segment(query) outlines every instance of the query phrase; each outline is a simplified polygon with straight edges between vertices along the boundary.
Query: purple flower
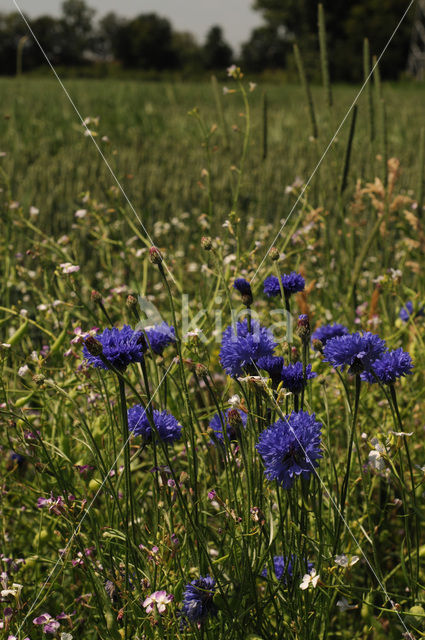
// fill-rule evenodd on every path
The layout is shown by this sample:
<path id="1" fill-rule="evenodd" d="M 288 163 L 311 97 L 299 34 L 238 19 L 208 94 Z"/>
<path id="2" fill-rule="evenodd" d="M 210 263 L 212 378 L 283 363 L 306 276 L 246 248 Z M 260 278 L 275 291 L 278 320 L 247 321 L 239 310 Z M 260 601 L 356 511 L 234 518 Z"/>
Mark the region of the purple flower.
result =
<path id="1" fill-rule="evenodd" d="M 393 351 L 385 352 L 382 356 L 372 363 L 370 372 L 363 372 L 360 377 L 370 383 L 378 382 L 376 378 L 381 382 L 388 385 L 393 384 L 401 377 L 412 373 L 413 364 L 409 353 L 405 352 L 401 347 Z"/>
<path id="2" fill-rule="evenodd" d="M 103 348 L 103 355 L 117 370 L 124 371 L 130 363 L 142 361 L 146 347 L 146 341 L 142 332 L 135 331 L 128 325 L 124 325 L 122 329 L 114 328 L 111 329 L 107 328 L 101 333 L 95 336 L 96 340 L 100 342 Z M 109 369 L 98 355 L 92 355 L 84 344 L 83 350 L 83 354 L 88 363 L 95 367 Z"/>
<path id="3" fill-rule="evenodd" d="M 284 419 L 280 419 L 260 434 L 256 447 L 262 458 L 265 466 L 265 475 L 270 480 L 276 480 L 283 488 L 288 489 L 292 487 L 297 476 L 309 477 L 314 468 L 318 466 L 317 460 L 322 457 L 320 446 L 321 442 L 321 423 L 316 420 L 314 413 L 310 415 L 306 411 L 293 412 Z"/>
<path id="4" fill-rule="evenodd" d="M 51 617 L 49 613 L 44 613 L 39 616 L 33 620 L 33 625 L 43 625 L 43 632 L 46 633 L 55 634 L 58 629 L 59 629 L 60 625 L 58 621 Z"/>
<path id="5" fill-rule="evenodd" d="M 51 492 L 50 498 L 45 498 L 39 497 L 37 500 L 37 507 L 39 508 L 48 507 L 50 512 L 51 511 L 57 515 L 60 515 L 64 513 L 66 508 L 66 503 L 63 496 L 54 497 L 53 492 Z M 68 502 L 72 502 L 76 499 L 74 495 L 70 494 L 68 496 Z"/>
<path id="6" fill-rule="evenodd" d="M 276 356 L 266 356 L 258 359 L 257 364 L 256 362 L 258 368 L 267 372 L 272 380 L 273 384 L 277 385 L 281 380 L 281 372 L 284 365 L 284 358 Z"/>
<path id="7" fill-rule="evenodd" d="M 242 278 L 238 278 L 233 282 L 233 287 L 242 295 L 252 295 L 251 287 L 249 282 L 246 279 Z"/>
<path id="8" fill-rule="evenodd" d="M 412 301 L 407 301 L 404 307 L 400 310 L 399 315 L 402 321 L 407 322 L 413 314 L 413 317 L 424 316 L 424 307 L 422 306 L 414 313 L 414 307 Z"/>
<path id="9" fill-rule="evenodd" d="M 277 580 L 282 581 L 285 585 L 292 581 L 294 574 L 294 568 L 297 564 L 297 557 L 295 554 L 291 554 L 288 558 L 281 556 L 274 556 L 273 561 L 275 575 Z M 303 564 L 305 565 L 297 572 L 301 576 L 303 572 L 309 573 L 314 566 L 312 562 L 308 562 Z M 266 566 L 261 573 L 261 577 L 267 577 L 268 574 Z"/>
<path id="10" fill-rule="evenodd" d="M 190 622 L 201 622 L 206 619 L 209 615 L 216 615 L 217 610 L 213 602 L 213 598 L 216 587 L 216 580 L 208 575 L 194 580 L 190 584 L 186 585 L 183 598 L 183 604 L 181 612 L 182 617 L 184 617 Z"/>
<path id="11" fill-rule="evenodd" d="M 174 327 L 169 325 L 164 321 L 161 323 L 145 329 L 146 334 L 148 339 L 149 345 L 154 353 L 161 355 L 166 347 L 170 344 L 175 342 L 176 340 Z"/>
<path id="12" fill-rule="evenodd" d="M 281 281 L 285 297 L 288 297 L 295 293 L 303 291 L 305 287 L 305 281 L 301 274 L 292 271 L 290 274 L 283 274 L 281 277 Z M 278 278 L 275 276 L 268 276 L 264 282 L 264 293 L 269 297 L 274 297 L 280 295 L 281 291 Z"/>
<path id="13" fill-rule="evenodd" d="M 336 337 L 328 340 L 324 348 L 324 352 L 325 360 L 334 366 L 344 368 L 347 364 L 349 367 L 349 373 L 354 374 L 369 370 L 372 363 L 380 357 L 385 352 L 385 341 L 370 332 L 366 332 L 362 334 L 358 333 Z"/>
<path id="14" fill-rule="evenodd" d="M 251 332 L 249 331 L 247 319 L 236 323 L 236 333 L 232 325 L 226 328 L 223 333 L 220 354 L 220 361 L 227 374 L 232 377 L 236 377 L 242 375 L 245 368 L 249 370 L 253 370 L 253 361 L 256 362 L 260 357 L 271 355 L 276 345 L 274 341 L 272 332 L 268 329 L 260 325 L 259 322 L 253 319 L 251 323 Z"/>
<path id="15" fill-rule="evenodd" d="M 269 297 L 274 297 L 280 295 L 281 292 L 278 278 L 275 276 L 268 276 L 264 282 L 263 289 L 265 294 Z"/>
<path id="16" fill-rule="evenodd" d="M 210 421 L 209 427 L 214 433 L 216 439 L 222 443 L 224 443 L 223 430 L 223 424 L 224 422 L 225 431 L 229 440 L 236 440 L 239 434 L 241 426 L 245 427 L 247 422 L 247 414 L 234 408 L 230 408 L 225 413 L 221 412 L 221 416 L 217 412 Z"/>
<path id="17" fill-rule="evenodd" d="M 294 394 L 300 394 L 304 387 L 303 366 L 301 362 L 296 362 L 296 363 L 283 366 L 281 372 L 281 378 L 284 387 Z M 306 370 L 306 380 L 312 379 L 318 375 L 311 370 L 311 365 L 307 365 Z"/>
<path id="18" fill-rule="evenodd" d="M 341 324 L 336 323 L 332 324 L 324 325 L 314 331 L 311 337 L 312 342 L 314 347 L 314 341 L 319 340 L 324 347 L 327 341 L 333 338 L 349 334 L 348 328 Z"/>
<path id="19" fill-rule="evenodd" d="M 289 296 L 295 293 L 303 291 L 305 287 L 305 281 L 303 277 L 299 274 L 295 272 L 291 272 L 290 274 L 284 274 L 281 278 L 285 296 Z"/>
<path id="20" fill-rule="evenodd" d="M 253 297 L 250 283 L 243 278 L 239 278 L 234 281 L 233 286 L 241 295 L 243 303 L 247 306 L 251 305 L 253 301 Z"/>
<path id="21" fill-rule="evenodd" d="M 153 419 L 159 438 L 165 442 L 172 442 L 180 439 L 182 427 L 174 416 L 166 411 L 161 411 L 153 410 Z M 150 424 L 144 408 L 140 405 L 136 405 L 128 410 L 128 418 L 129 430 L 133 432 L 135 436 L 142 436 L 145 442 L 149 442 L 152 437 L 152 428 Z"/>
<path id="22" fill-rule="evenodd" d="M 12 463 L 12 464 L 16 465 L 20 467 L 24 466 L 26 459 L 24 456 L 18 453 L 12 451 L 10 454 L 10 459 Z"/>

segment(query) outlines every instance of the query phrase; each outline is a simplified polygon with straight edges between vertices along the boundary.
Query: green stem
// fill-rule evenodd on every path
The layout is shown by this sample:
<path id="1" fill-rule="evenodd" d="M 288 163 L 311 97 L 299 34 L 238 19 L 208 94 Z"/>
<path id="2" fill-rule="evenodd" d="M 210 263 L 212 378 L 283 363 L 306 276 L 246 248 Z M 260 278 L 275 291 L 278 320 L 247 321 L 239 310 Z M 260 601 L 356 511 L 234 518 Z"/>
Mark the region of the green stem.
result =
<path id="1" fill-rule="evenodd" d="M 417 586 L 419 578 L 419 569 L 420 537 L 421 534 L 420 529 L 420 521 L 418 516 L 419 512 L 416 497 L 415 485 L 413 467 L 409 449 L 406 436 L 402 436 L 407 458 L 411 485 L 412 498 L 415 515 L 416 561 L 416 578 L 413 595 L 415 596 L 417 590 Z M 400 431 L 403 432 L 403 426 L 397 400 L 396 392 L 393 384 L 389 385 L 390 395 L 397 419 Z"/>
<path id="2" fill-rule="evenodd" d="M 346 470 L 341 489 L 340 511 L 337 523 L 337 527 L 333 552 L 334 556 L 338 551 L 340 543 L 341 529 L 343 524 L 345 524 L 344 517 L 345 509 L 345 505 L 347 494 L 351 468 L 352 453 L 359 403 L 361 384 L 360 374 L 356 374 L 355 381 L 355 394 L 354 407 L 352 413 L 352 424 L 349 436 L 348 450 L 347 455 Z"/>
<path id="3" fill-rule="evenodd" d="M 128 422 L 125 393 L 125 388 L 124 383 L 121 378 L 118 378 L 119 383 L 120 401 L 120 405 L 122 417 L 122 432 L 124 451 L 125 496 L 124 522 L 125 540 L 125 590 L 127 603 L 124 609 L 124 636 L 125 640 L 129 639 L 128 630 L 128 613 L 127 608 L 129 593 L 129 551 L 130 545 L 128 528 L 129 530 L 130 511 L 131 509 L 131 524 L 133 536 L 134 536 L 134 515 L 132 506 L 131 493 L 130 462 L 130 454 L 129 437 Z"/>

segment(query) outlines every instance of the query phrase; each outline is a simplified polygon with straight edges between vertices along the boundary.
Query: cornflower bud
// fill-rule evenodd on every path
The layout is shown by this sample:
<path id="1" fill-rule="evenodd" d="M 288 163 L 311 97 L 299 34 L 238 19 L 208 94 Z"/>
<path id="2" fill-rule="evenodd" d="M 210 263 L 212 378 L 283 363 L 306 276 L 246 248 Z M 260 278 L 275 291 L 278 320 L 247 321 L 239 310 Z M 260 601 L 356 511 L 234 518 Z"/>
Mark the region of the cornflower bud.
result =
<path id="1" fill-rule="evenodd" d="M 158 264 L 162 263 L 163 259 L 162 255 L 158 248 L 154 246 L 151 246 L 149 250 L 149 258 L 152 264 Z"/>
<path id="2" fill-rule="evenodd" d="M 100 293 L 96 290 L 92 290 L 91 295 L 91 299 L 93 302 L 98 303 L 102 302 L 102 297 Z"/>
<path id="3" fill-rule="evenodd" d="M 204 250 L 208 251 L 212 250 L 213 246 L 212 242 L 212 238 L 208 236 L 203 236 L 201 239 L 201 246 Z"/>
<path id="4" fill-rule="evenodd" d="M 85 339 L 84 343 L 86 347 L 88 352 L 93 356 L 99 356 L 103 354 L 103 346 L 100 341 L 99 341 L 95 338 L 93 336 L 89 336 Z"/>
<path id="5" fill-rule="evenodd" d="M 269 252 L 269 255 L 272 261 L 275 261 L 279 260 L 280 255 L 279 251 L 276 247 L 272 247 Z"/>

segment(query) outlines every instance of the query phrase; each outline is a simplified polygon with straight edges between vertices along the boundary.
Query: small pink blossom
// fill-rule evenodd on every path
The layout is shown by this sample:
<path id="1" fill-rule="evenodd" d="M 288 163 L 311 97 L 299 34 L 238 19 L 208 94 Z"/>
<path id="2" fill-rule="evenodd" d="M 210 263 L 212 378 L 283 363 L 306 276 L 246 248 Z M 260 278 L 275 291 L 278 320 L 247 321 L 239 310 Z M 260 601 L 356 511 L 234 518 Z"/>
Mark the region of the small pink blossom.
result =
<path id="1" fill-rule="evenodd" d="M 157 609 L 160 614 L 164 613 L 166 609 L 166 605 L 172 601 L 174 597 L 172 594 L 167 594 L 165 590 L 161 590 L 153 593 L 144 600 L 143 606 L 148 614 L 154 611 L 156 605 Z"/>
<path id="2" fill-rule="evenodd" d="M 71 344 L 80 344 L 84 343 L 85 339 L 90 336 L 94 336 L 98 333 L 99 329 L 98 327 L 94 327 L 88 331 L 87 332 L 83 332 L 81 327 L 76 327 L 74 330 L 75 337 L 71 340 Z"/>
<path id="3" fill-rule="evenodd" d="M 59 265 L 62 270 L 62 273 L 67 274 L 74 273 L 72 272 L 77 272 L 80 270 L 80 266 L 76 265 L 72 265 L 71 263 L 67 262 L 63 263 Z"/>

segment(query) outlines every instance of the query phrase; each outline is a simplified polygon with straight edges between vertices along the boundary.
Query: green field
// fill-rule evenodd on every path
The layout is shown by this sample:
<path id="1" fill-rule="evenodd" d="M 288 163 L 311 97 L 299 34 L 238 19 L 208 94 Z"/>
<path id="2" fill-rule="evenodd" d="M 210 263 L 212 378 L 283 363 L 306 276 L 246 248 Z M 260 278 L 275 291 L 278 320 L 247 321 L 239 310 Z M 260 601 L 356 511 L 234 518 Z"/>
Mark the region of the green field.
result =
<path id="1" fill-rule="evenodd" d="M 0 397 L 3 556 L 2 603 L 4 638 L 37 639 L 48 633 L 63 640 L 177 638 L 266 640 L 409 639 L 424 637 L 425 604 L 424 533 L 423 372 L 425 361 L 423 304 L 425 300 L 423 206 L 425 94 L 421 84 L 380 85 L 376 78 L 359 99 L 355 127 L 350 113 L 333 143 L 327 148 L 360 87 L 333 86 L 333 107 L 328 108 L 322 87 L 311 88 L 318 134 L 314 139 L 305 93 L 300 86 L 259 85 L 249 92 L 249 79 L 225 81 L 230 94 L 208 83 L 186 84 L 72 80 L 64 84 L 100 149 L 95 146 L 57 80 L 1 78 L 0 157 L 1 204 Z M 308 314 L 311 331 L 335 321 L 351 331 L 378 333 L 391 350 L 402 348 L 412 356 L 414 372 L 393 383 L 359 381 L 362 368 L 334 369 L 306 334 L 277 326 L 273 313 L 285 304 L 262 293 L 265 277 L 294 271 L 303 275 L 306 289 L 284 299 L 296 327 L 298 314 Z M 243 366 L 244 376 L 225 374 L 219 354 L 222 333 L 234 313 L 249 315 L 232 283 L 241 276 L 252 282 L 254 318 L 275 331 L 276 354 L 288 364 L 300 363 L 302 392 L 263 377 L 257 386 L 244 377 L 260 374 L 256 364 Z M 318 475 L 309 471 L 289 489 L 264 476 L 264 462 L 256 446 L 267 427 L 300 410 L 315 414 L 323 427 Z M 83 358 L 81 332 L 99 328 L 158 324 L 143 314 L 149 302 L 178 332 L 162 355 L 149 350 L 126 370 L 93 368 Z M 220 443 L 209 426 L 214 414 L 229 409 L 232 395 L 239 394 L 238 412 L 247 422 L 237 435 Z M 168 443 L 159 432 L 148 407 L 172 413 L 183 427 L 180 441 Z M 127 409 L 137 403 L 146 406 L 152 436 L 128 438 Z M 202 612 L 191 620 L 186 607 L 188 583 L 208 575 L 215 579 L 214 589 L 197 592 Z M 158 590 L 172 595 L 163 612 L 145 603 Z M 165 269 L 148 259 L 152 244 L 163 252 Z M 284 576 L 273 574 L 273 556 L 285 558 Z M 409 300 L 413 310 L 403 321 L 399 313 Z M 300 463 L 295 443 L 286 455 Z M 211 238 L 212 251 L 201 247 L 201 237 Z M 200 328 L 206 340 L 185 333 Z M 126 296 L 143 297 L 141 307 Z M 307 382 L 308 363 L 316 376 Z M 276 247 L 276 262 L 267 252 Z"/>

